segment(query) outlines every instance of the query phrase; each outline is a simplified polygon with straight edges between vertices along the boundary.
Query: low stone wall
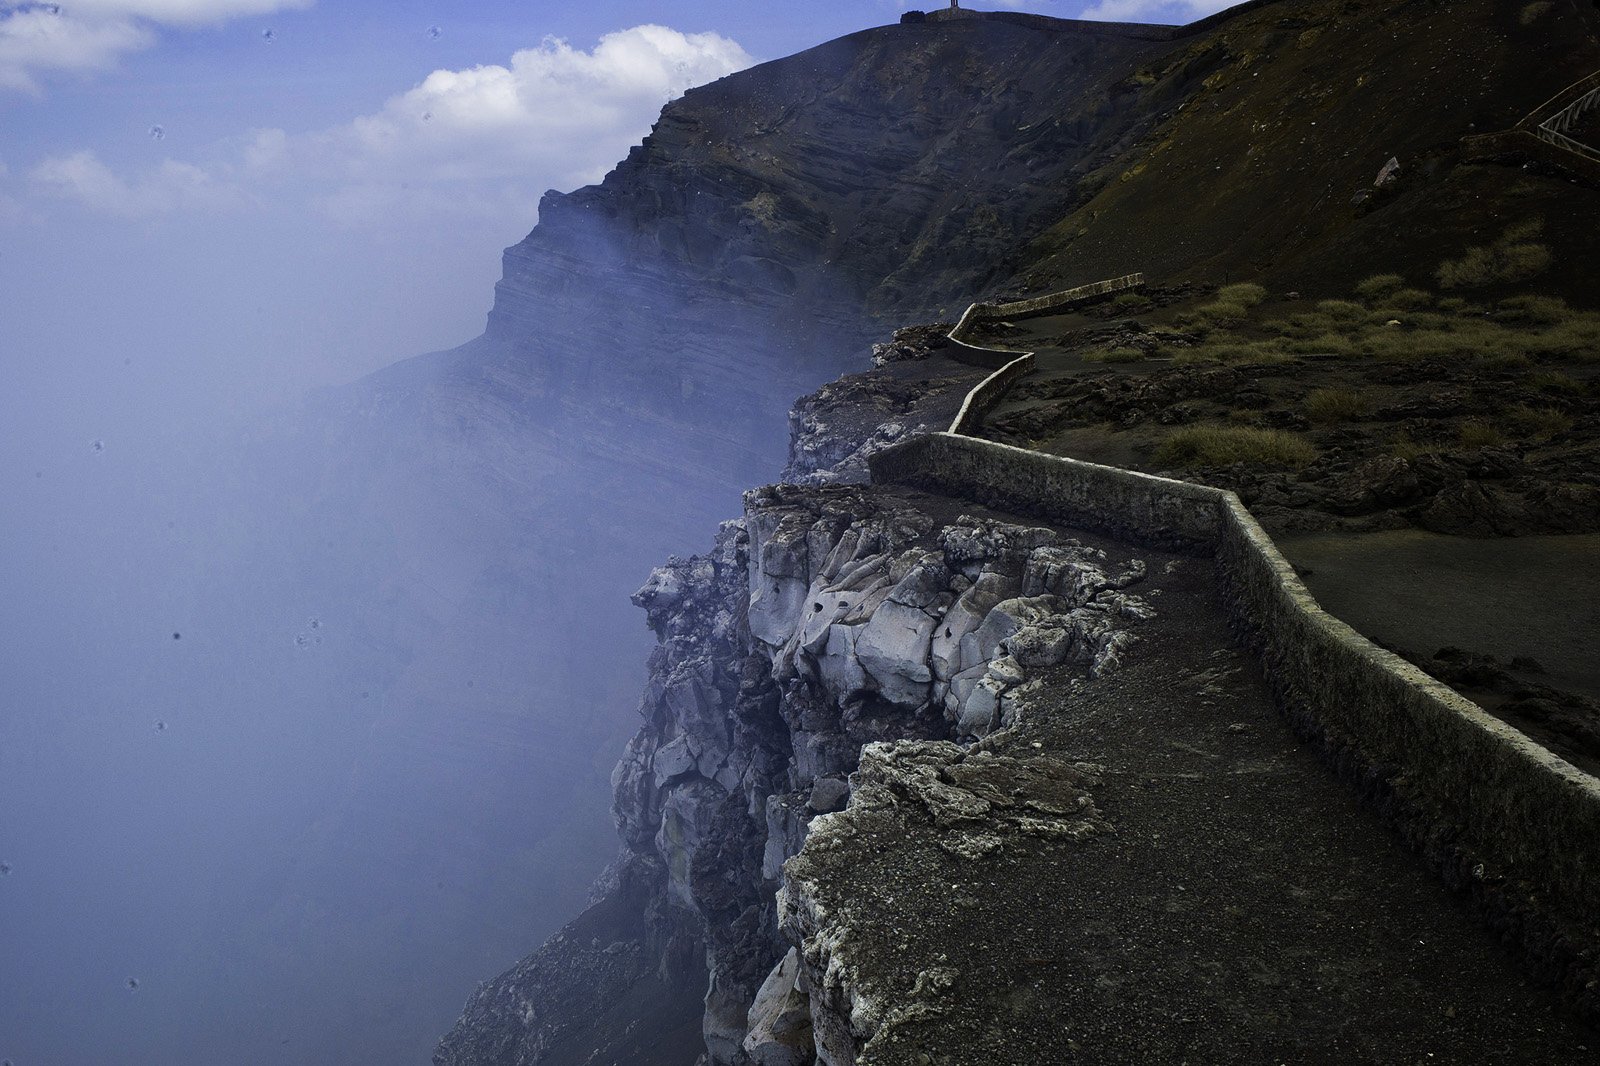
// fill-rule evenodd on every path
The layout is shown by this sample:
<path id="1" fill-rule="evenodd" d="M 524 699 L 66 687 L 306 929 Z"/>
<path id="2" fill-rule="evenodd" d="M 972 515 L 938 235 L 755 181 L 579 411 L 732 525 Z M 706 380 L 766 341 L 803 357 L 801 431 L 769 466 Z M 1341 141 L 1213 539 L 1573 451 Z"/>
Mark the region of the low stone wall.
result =
<path id="1" fill-rule="evenodd" d="M 873 481 L 910 485 L 1143 543 L 1213 553 L 1232 610 L 1248 640 L 1260 649 L 1269 679 L 1300 723 L 1338 753 L 1344 769 L 1378 779 L 1378 792 L 1407 809 L 1408 835 L 1451 880 L 1502 886 L 1489 905 L 1586 1015 L 1600 1012 L 1596 967 L 1600 949 L 1600 869 L 1593 852 L 1600 840 L 1600 783 L 1323 611 L 1246 508 L 1231 492 L 947 433 L 911 439 L 870 459 Z"/>
<path id="2" fill-rule="evenodd" d="M 1324 730 L 1353 741 L 1364 763 L 1403 783 L 1405 796 L 1430 808 L 1431 821 L 1460 831 L 1460 844 L 1490 866 L 1479 877 L 1508 876 L 1538 885 L 1537 897 L 1557 915 L 1579 921 L 1594 939 L 1600 907 L 1600 871 L 1592 851 L 1600 839 L 1600 783 L 1454 691 L 1322 610 L 1268 536 L 1235 495 L 1221 492 L 1221 522 L 1215 557 L 1236 614 L 1259 649 L 1280 696 L 1309 711 Z"/>
<path id="3" fill-rule="evenodd" d="M 1070 307 L 1094 303 L 1118 293 L 1143 288 L 1144 274 L 1136 273 L 1119 278 L 1093 283 L 1027 300 L 996 304 L 972 303 L 947 336 L 952 345 L 946 354 L 964 364 L 987 369 L 1000 370 L 1007 367 L 1021 355 L 1032 355 L 1007 349 L 990 348 L 970 343 L 966 338 L 981 321 L 1032 317 L 1059 312 Z M 1008 387 L 1017 374 L 1002 380 L 988 379 L 975 389 L 969 399 L 981 395 L 987 398 L 988 408 L 999 400 L 996 391 Z M 964 431 L 953 425 L 952 432 Z"/>
<path id="4" fill-rule="evenodd" d="M 1011 319 L 1022 319 L 1057 313 L 1069 307 L 1092 303 L 1123 292 L 1141 289 L 1145 283 L 1143 273 L 1134 273 L 1122 277 L 1093 283 L 1024 300 L 995 304 L 978 303 L 970 306 L 950 335 L 954 339 L 960 340 L 960 334 L 982 320 Z"/>
<path id="5" fill-rule="evenodd" d="M 1015 381 L 1032 370 L 1035 357 L 1033 353 L 1027 353 L 1017 356 L 1013 353 L 1003 353 L 1013 357 L 969 392 L 949 429 L 951 434 L 964 434 L 970 432 L 986 413 L 995 407 Z"/>
<path id="6" fill-rule="evenodd" d="M 1220 529 L 1219 490 L 1108 466 L 1067 459 L 953 433 L 917 436 L 871 456 L 869 466 L 873 481 L 904 484 L 980 502 L 996 508 L 1082 528 L 1139 544 L 1209 552 Z"/>

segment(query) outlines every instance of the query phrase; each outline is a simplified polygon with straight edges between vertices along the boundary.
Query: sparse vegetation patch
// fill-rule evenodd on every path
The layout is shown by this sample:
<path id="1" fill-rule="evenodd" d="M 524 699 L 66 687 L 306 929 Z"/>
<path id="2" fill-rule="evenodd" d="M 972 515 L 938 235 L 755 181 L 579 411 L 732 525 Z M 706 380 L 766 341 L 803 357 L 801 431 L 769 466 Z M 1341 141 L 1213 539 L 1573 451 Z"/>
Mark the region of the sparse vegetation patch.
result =
<path id="1" fill-rule="evenodd" d="M 1237 305 L 1247 308 L 1253 308 L 1266 300 L 1267 293 L 1264 287 L 1253 283 L 1239 283 L 1223 287 L 1217 294 L 1218 302 Z"/>
<path id="2" fill-rule="evenodd" d="M 1519 404 L 1511 409 L 1508 416 L 1513 427 L 1522 435 L 1538 440 L 1549 440 L 1571 430 L 1574 424 L 1573 418 L 1562 410 L 1551 406 L 1534 407 L 1524 404 Z"/>
<path id="3" fill-rule="evenodd" d="M 1458 435 L 1461 445 L 1468 449 L 1476 449 L 1499 446 L 1505 442 L 1504 436 L 1498 429 L 1479 419 L 1471 419 L 1461 424 Z"/>
<path id="4" fill-rule="evenodd" d="M 1306 416 L 1314 423 L 1329 424 L 1363 417 L 1370 412 L 1372 405 L 1368 396 L 1363 391 L 1341 388 L 1323 388 L 1312 391 L 1307 397 L 1305 405 Z"/>
<path id="5" fill-rule="evenodd" d="M 1544 227 L 1541 220 L 1532 220 L 1510 228 L 1493 245 L 1470 247 L 1462 258 L 1443 262 L 1437 272 L 1438 282 L 1445 289 L 1473 288 L 1525 280 L 1546 271 L 1552 262 L 1549 247 L 1535 242 Z"/>
<path id="6" fill-rule="evenodd" d="M 1159 463 L 1182 467 L 1205 466 L 1228 466 L 1241 463 L 1296 469 L 1306 466 L 1317 458 L 1317 450 L 1310 442 L 1296 434 L 1281 430 L 1229 425 L 1199 425 L 1177 429 L 1156 448 L 1155 459 Z"/>
<path id="7" fill-rule="evenodd" d="M 1535 23 L 1550 11 L 1553 6 L 1552 0 L 1534 0 L 1522 8 L 1519 17 L 1519 23 L 1523 26 L 1529 26 Z"/>

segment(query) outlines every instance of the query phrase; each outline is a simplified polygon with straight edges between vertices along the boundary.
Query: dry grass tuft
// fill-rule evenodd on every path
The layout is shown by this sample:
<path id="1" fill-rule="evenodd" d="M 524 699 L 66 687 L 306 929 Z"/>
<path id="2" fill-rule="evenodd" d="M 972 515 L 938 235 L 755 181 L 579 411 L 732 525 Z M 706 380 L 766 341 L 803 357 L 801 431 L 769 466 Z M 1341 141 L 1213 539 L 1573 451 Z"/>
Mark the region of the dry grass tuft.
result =
<path id="1" fill-rule="evenodd" d="M 1255 307 L 1266 300 L 1267 292 L 1264 287 L 1253 283 L 1239 283 L 1226 286 L 1217 292 L 1217 302 L 1232 304 L 1248 308 Z"/>
<path id="2" fill-rule="evenodd" d="M 1306 416 L 1315 424 L 1333 424 L 1363 417 L 1370 413 L 1372 406 L 1370 398 L 1363 391 L 1338 388 L 1323 388 L 1312 391 L 1306 398 L 1304 408 Z"/>
<path id="3" fill-rule="evenodd" d="M 1168 436 L 1155 451 L 1155 458 L 1158 463 L 1182 467 L 1226 466 L 1239 463 L 1298 469 L 1314 461 L 1318 453 L 1311 443 L 1298 435 L 1281 430 L 1229 425 L 1197 425 L 1178 429 Z"/>
<path id="4" fill-rule="evenodd" d="M 1437 276 L 1440 286 L 1447 289 L 1472 288 L 1501 283 L 1512 283 L 1536 276 L 1549 268 L 1552 256 L 1547 246 L 1533 242 L 1542 231 L 1542 220 L 1532 220 L 1509 228 L 1493 245 L 1470 247 L 1461 259 L 1445 261 L 1438 269 Z"/>
<path id="5" fill-rule="evenodd" d="M 1534 408 L 1523 403 L 1511 408 L 1507 415 L 1510 424 L 1520 435 L 1543 441 L 1547 441 L 1570 431 L 1574 424 L 1574 419 L 1562 410 L 1549 406 Z"/>
<path id="6" fill-rule="evenodd" d="M 1499 446 L 1505 442 L 1505 438 L 1501 431 L 1485 422 L 1477 419 L 1470 419 L 1461 424 L 1458 433 L 1459 442 L 1464 448 L 1474 449 Z"/>

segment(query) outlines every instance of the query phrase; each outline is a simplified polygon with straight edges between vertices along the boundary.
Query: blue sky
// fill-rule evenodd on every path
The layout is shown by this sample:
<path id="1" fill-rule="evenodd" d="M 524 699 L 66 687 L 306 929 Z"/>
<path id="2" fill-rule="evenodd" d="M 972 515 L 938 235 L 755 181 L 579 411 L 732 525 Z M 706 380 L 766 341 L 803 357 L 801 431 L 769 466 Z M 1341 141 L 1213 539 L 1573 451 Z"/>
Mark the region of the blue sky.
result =
<path id="1" fill-rule="evenodd" d="M 110 416 L 126 395 L 158 391 L 176 411 L 247 407 L 353 377 L 411 354 L 455 345 L 479 332 L 499 269 L 499 252 L 532 227 L 541 193 L 594 182 L 646 132 L 662 104 L 687 86 L 897 17 L 908 4 L 894 0 L 822 0 L 816 3 L 626 0 L 555 4 L 444 0 L 72 0 L 61 4 L 0 2 L 0 301 L 0 382 L 35 414 L 51 404 L 90 408 L 109 343 L 147 388 L 112 387 L 84 423 Z M 1183 19 L 1208 12 L 1215 0 L 1100 0 L 1102 16 Z M 1067 16 L 1083 13 L 1082 0 L 1021 0 L 1004 6 Z"/>

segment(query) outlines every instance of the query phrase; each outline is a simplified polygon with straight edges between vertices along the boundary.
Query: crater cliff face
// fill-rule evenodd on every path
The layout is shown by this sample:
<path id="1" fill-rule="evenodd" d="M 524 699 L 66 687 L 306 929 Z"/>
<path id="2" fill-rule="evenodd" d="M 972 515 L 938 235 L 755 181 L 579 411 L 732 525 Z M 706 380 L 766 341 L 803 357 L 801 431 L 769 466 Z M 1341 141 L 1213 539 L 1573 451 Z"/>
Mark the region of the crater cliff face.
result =
<path id="1" fill-rule="evenodd" d="M 376 660 L 350 697 L 365 736 L 336 809 L 306 831 L 305 873 L 273 898 L 285 924 L 336 932 L 321 897 L 337 891 L 340 856 L 376 852 L 370 867 L 393 891 L 392 915 L 429 914 L 430 921 L 401 935 L 376 915 L 358 936 L 373 971 L 403 972 L 405 952 L 431 959 L 430 969 L 372 1029 L 408 1027 L 407 1047 L 433 1043 L 473 984 L 542 940 L 582 906 L 588 882 L 616 851 L 603 773 L 630 732 L 649 639 L 627 599 L 665 553 L 697 548 L 748 486 L 772 479 L 783 464 L 786 416 L 793 399 L 850 367 L 866 368 L 867 343 L 926 308 L 962 304 L 997 275 L 996 257 L 1062 206 L 1063 175 L 1121 143 L 1116 83 L 1151 43 L 1109 35 L 978 24 L 875 29 L 695 90 L 667 107 L 653 134 L 598 187 L 547 197 L 538 227 L 509 252 L 485 335 L 455 350 L 409 360 L 332 395 L 263 444 L 262 469 L 287 470 L 283 479 L 248 491 L 281 502 L 282 525 L 259 533 L 286 604 L 332 599 L 354 605 L 350 638 Z M 669 944 L 633 959 L 605 954 L 609 967 L 654 967 L 683 954 Z M 909 411 L 914 391 L 902 387 L 887 408 Z M 696 960 L 692 1001 L 703 995 L 703 960 Z"/>
<path id="2" fill-rule="evenodd" d="M 656 558 L 697 541 L 733 508 L 733 492 L 777 473 L 790 400 L 864 360 L 865 342 L 909 321 L 953 316 L 971 300 L 1145 270 L 1164 280 L 1356 278 L 1375 271 L 1357 251 L 1373 247 L 1426 271 L 1508 210 L 1546 214 L 1567 262 L 1593 241 L 1595 209 L 1563 176 L 1464 163 L 1454 145 L 1479 124 L 1509 123 L 1573 73 L 1600 64 L 1592 13 L 1566 4 L 1536 27 L 1486 2 L 1426 9 L 1387 0 L 1357 5 L 1288 0 L 1227 17 L 1183 38 L 1127 28 L 971 19 L 885 27 L 853 35 L 687 93 L 601 185 L 544 199 L 539 227 L 510 250 L 484 337 L 382 375 L 346 398 L 362 439 L 392 448 L 461 511 L 485 514 L 483 558 L 567 557 L 545 585 L 496 578 L 503 598 L 582 618 L 600 670 L 621 670 L 643 646 L 618 608 Z M 841 1032 L 815 1020 L 818 1001 L 843 1016 L 871 997 L 838 986 L 812 996 L 827 959 L 787 957 L 775 903 L 778 872 L 814 817 L 843 803 L 864 744 L 897 737 L 931 742 L 908 762 L 870 756 L 862 781 L 902 790 L 961 760 L 942 741 L 983 736 L 1025 704 L 1031 659 L 1088 675 L 1114 664 L 1138 629 L 1138 610 L 1117 599 L 1135 569 L 1073 552 L 1060 535 L 856 489 L 754 493 L 740 522 L 722 526 L 713 552 L 662 568 L 638 596 L 657 635 L 637 733 L 613 780 L 625 852 L 582 917 L 513 970 L 481 987 L 435 1056 L 439 1064 L 690 1063 L 849 1061 L 873 1026 Z M 914 401 L 932 380 L 886 374 L 868 385 L 848 379 L 795 412 L 792 478 L 816 485 L 860 469 L 863 452 L 926 424 Z M 815 939 L 828 923 L 799 898 L 785 917 L 792 936 Z M 1403 156 L 1400 183 L 1352 205 L 1392 153 Z M 1057 791 L 1092 802 L 1094 773 L 1084 770 Z M 1092 813 L 1065 819 L 1069 833 L 1097 831 Z M 593 695 L 577 685 L 561 697 L 593 707 Z M 1458 73 L 1482 68 L 1486 76 L 1463 91 Z M 949 369 L 934 390 L 962 392 Z M 1418 239 L 1414 218 L 1439 228 Z"/>
<path id="3" fill-rule="evenodd" d="M 779 931 L 774 899 L 784 862 L 799 852 L 814 817 L 844 807 L 863 747 L 881 740 L 979 738 L 1015 721 L 1043 669 L 1062 669 L 1093 678 L 1116 669 L 1152 608 L 1132 591 L 1146 572 L 1138 559 L 1108 560 L 1106 553 L 1047 530 L 952 511 L 949 501 L 870 488 L 765 489 L 747 496 L 745 518 L 723 525 L 712 553 L 659 567 L 637 597 L 658 637 L 640 710 L 646 719 L 613 775 L 616 815 L 625 846 L 606 894 L 577 924 L 517 970 L 482 988 L 435 1057 L 438 1063 L 602 1061 L 685 1062 L 699 1048 L 663 1047 L 627 1059 L 638 1003 L 683 1005 L 684 988 L 704 990 L 701 1034 L 711 1063 L 808 1063 L 821 1042 L 840 1062 L 840 1032 L 813 1035 L 811 1017 L 782 1019 L 787 1007 L 757 997 L 766 984 L 787 996 L 797 972 Z M 977 857 L 999 846 L 999 837 L 970 818 L 980 801 L 943 785 L 934 774 L 914 787 L 967 827 L 947 841 L 954 853 Z M 1018 830 L 1048 837 L 1093 834 L 1101 824 L 1090 800 L 1019 808 Z M 634 895 L 633 921 L 612 921 L 586 943 L 575 930 L 600 925 Z M 546 1054 L 562 1038 L 598 1051 L 594 1060 Z M 682 1021 L 661 1029 L 682 1039 Z M 616 959 L 635 962 L 619 976 Z"/>

